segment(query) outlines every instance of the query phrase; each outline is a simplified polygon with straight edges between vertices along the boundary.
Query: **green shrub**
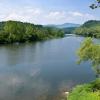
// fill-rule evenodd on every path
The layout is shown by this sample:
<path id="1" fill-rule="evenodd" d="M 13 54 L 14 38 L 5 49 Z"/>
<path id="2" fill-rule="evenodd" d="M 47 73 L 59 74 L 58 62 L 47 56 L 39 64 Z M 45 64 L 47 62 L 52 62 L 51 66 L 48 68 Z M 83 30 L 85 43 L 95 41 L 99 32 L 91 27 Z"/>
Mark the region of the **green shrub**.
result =
<path id="1" fill-rule="evenodd" d="M 68 100 L 100 100 L 100 78 L 98 79 L 95 80 L 97 81 L 92 82 L 89 84 L 80 85 L 73 89 L 73 90 L 68 97 Z"/>

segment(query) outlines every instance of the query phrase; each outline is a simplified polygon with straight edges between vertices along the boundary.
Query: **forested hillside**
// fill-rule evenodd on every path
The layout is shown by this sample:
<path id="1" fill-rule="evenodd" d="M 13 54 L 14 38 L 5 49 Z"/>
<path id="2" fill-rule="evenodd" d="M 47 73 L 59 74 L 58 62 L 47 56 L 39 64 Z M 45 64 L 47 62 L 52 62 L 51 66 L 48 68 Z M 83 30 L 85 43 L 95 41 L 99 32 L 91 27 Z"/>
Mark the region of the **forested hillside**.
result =
<path id="1" fill-rule="evenodd" d="M 80 35 L 93 37 L 100 38 L 100 21 L 92 20 L 86 22 L 85 23 L 74 31 L 74 33 Z"/>
<path id="2" fill-rule="evenodd" d="M 64 32 L 60 29 L 47 27 L 43 27 L 42 25 L 36 25 L 28 23 L 25 23 L 17 21 L 7 21 L 5 22 L 0 22 L 0 43 L 8 43 L 19 42 L 34 41 L 47 39 L 49 38 L 62 37 L 64 36 Z"/>

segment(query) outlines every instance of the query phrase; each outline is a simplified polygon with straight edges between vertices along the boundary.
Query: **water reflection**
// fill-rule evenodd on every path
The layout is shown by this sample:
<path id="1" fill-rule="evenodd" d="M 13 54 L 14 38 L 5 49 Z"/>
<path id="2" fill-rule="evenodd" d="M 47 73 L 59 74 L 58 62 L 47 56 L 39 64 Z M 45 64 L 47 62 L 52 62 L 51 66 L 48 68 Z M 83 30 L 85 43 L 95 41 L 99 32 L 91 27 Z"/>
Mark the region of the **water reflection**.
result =
<path id="1" fill-rule="evenodd" d="M 48 93 L 49 89 L 49 83 L 45 83 L 47 82 L 41 79 L 37 77 L 39 77 L 39 69 L 35 69 L 33 70 L 32 70 L 28 73 L 30 74 L 23 72 L 24 73 L 20 72 L 5 72 L 5 73 L 3 72 L 0 76 L 0 98 L 1 98 L 0 100 L 3 100 L 1 99 L 6 100 L 6 99 L 9 100 L 34 100 L 32 99 L 36 100 L 40 100 L 36 98 L 40 98 L 41 96 L 41 100 L 43 97 L 43 100 L 46 100 L 46 97 Z"/>
<path id="2" fill-rule="evenodd" d="M 75 55 L 77 49 L 80 45 L 80 42 L 84 39 L 80 37 L 70 36 L 71 37 L 66 37 L 62 39 L 57 39 L 40 42 L 33 43 L 27 44 L 11 45 L 1 46 L 0 49 L 0 100 L 56 100 L 54 99 L 59 100 L 64 96 L 63 93 L 70 90 L 74 85 L 83 83 L 88 82 L 94 79 L 95 76 L 91 68 L 89 63 L 81 64 L 79 67 L 76 63 L 76 58 L 77 60 L 76 53 Z"/>

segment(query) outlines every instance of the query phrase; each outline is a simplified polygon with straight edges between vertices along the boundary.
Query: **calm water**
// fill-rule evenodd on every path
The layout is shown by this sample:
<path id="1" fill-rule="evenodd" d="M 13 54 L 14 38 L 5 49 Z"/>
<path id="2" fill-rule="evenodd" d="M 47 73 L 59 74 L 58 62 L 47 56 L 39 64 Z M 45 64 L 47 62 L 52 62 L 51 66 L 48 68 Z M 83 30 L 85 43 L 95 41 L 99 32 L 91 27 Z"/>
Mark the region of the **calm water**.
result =
<path id="1" fill-rule="evenodd" d="M 89 63 L 84 63 L 80 65 L 77 65 L 76 62 L 77 60 L 76 51 L 79 47 L 83 39 L 82 37 L 69 36 L 64 38 L 59 39 L 55 39 L 29 44 L 23 44 L 15 45 L 17 44 L 10 45 L 0 46 L 0 100 L 61 100 L 60 96 L 62 96 L 62 93 L 69 90 L 74 86 L 77 84 L 85 83 L 90 81 L 94 79 L 96 77 L 95 76 Z"/>

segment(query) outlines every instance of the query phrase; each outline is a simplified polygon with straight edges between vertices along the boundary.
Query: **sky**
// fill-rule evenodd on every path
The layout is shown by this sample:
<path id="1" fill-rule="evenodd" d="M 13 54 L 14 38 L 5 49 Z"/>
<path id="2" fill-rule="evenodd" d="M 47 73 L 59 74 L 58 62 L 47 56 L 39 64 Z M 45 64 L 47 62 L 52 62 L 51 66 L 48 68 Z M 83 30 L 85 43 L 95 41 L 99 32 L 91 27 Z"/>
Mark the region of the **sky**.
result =
<path id="1" fill-rule="evenodd" d="M 100 8 L 93 10 L 89 8 L 89 4 L 90 6 L 92 2 L 93 4 L 95 0 L 0 0 L 0 21 L 15 20 L 19 21 L 28 22 L 36 24 L 57 24 L 70 23 L 74 23 L 81 24 L 85 22 L 85 21 L 92 20 L 100 20 Z"/>

